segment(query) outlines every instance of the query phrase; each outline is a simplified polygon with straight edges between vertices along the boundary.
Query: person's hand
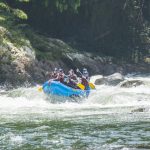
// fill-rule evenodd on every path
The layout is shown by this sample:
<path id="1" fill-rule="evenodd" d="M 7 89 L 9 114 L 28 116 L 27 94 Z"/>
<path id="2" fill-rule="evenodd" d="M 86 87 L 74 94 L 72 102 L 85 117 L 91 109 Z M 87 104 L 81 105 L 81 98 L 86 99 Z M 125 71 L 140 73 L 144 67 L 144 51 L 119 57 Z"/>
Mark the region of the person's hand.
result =
<path id="1" fill-rule="evenodd" d="M 48 82 L 48 84 L 50 84 L 52 80 L 50 79 Z"/>

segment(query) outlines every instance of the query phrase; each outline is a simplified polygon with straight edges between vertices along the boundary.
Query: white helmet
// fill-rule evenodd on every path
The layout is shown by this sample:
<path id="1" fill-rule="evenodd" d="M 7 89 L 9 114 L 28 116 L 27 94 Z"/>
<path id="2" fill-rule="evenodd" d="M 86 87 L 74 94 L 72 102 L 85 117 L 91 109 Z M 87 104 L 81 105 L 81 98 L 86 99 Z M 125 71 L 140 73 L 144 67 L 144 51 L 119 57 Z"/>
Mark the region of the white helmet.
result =
<path id="1" fill-rule="evenodd" d="M 83 71 L 87 71 L 87 69 L 85 68 L 83 68 Z"/>
<path id="2" fill-rule="evenodd" d="M 58 68 L 54 68 L 54 71 L 58 71 Z"/>
<path id="3" fill-rule="evenodd" d="M 63 68 L 62 70 L 60 67 L 59 72 L 63 72 Z"/>

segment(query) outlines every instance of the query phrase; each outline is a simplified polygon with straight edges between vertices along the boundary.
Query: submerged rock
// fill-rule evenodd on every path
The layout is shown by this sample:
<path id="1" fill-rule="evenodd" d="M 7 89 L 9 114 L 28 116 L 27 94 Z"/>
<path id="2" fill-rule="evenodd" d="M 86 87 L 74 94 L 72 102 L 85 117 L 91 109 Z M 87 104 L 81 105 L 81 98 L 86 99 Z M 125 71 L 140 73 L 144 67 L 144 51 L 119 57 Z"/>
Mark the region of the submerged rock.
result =
<path id="1" fill-rule="evenodd" d="M 125 81 L 121 83 L 120 87 L 127 88 L 129 88 L 139 86 L 144 84 L 144 82 L 139 80 L 127 80 L 129 81 Z"/>
<path id="2" fill-rule="evenodd" d="M 102 77 L 104 76 L 100 76 L 100 78 L 97 78 L 94 83 L 97 85 L 105 84 L 110 85 L 116 85 L 124 80 L 124 78 L 122 74 L 118 73 L 116 73 L 112 74 L 113 75 Z"/>
<path id="3" fill-rule="evenodd" d="M 95 83 L 93 84 L 97 85 L 103 84 L 103 79 L 104 79 L 103 75 L 94 75 L 96 76 L 92 76 L 90 80 L 90 82 Z"/>
<path id="4" fill-rule="evenodd" d="M 145 108 L 138 108 L 131 111 L 132 112 L 147 112 L 149 110 Z"/>
<path id="5" fill-rule="evenodd" d="M 122 81 L 124 80 L 124 78 L 122 74 L 118 73 L 115 73 L 111 75 L 106 77 L 106 80 L 109 85 L 116 85 Z"/>

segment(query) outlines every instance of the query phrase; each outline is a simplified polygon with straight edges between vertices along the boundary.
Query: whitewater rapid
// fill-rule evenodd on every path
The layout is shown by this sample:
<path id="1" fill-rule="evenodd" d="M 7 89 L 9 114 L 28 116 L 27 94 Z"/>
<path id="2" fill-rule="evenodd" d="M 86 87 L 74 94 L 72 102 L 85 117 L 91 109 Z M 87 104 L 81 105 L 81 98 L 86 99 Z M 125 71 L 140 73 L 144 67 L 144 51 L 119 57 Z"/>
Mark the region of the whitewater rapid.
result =
<path id="1" fill-rule="evenodd" d="M 132 79 L 137 79 L 145 82 L 146 84 L 147 85 L 136 86 L 138 87 L 126 88 L 122 88 L 118 85 L 119 86 L 110 86 L 104 85 L 96 86 L 96 90 L 93 90 L 90 95 L 89 98 L 85 98 L 81 100 L 73 100 L 69 98 L 65 98 L 50 96 L 45 95 L 43 92 L 40 92 L 36 89 L 38 89 L 38 84 L 36 87 L 28 88 L 24 87 L 7 91 L 6 91 L 2 89 L 0 91 L 0 106 L 1 110 L 0 111 L 4 108 L 7 108 L 8 110 L 13 109 L 29 107 L 30 108 L 35 108 L 37 107 L 38 109 L 43 108 L 64 108 L 71 109 L 75 108 L 94 107 L 116 107 L 137 106 L 141 106 L 143 105 L 150 106 L 150 77 L 133 77 L 129 77 L 130 81 Z"/>
<path id="2" fill-rule="evenodd" d="M 119 86 L 114 86 L 102 85 L 96 86 L 96 90 L 93 90 L 88 98 L 80 99 L 75 100 L 52 96 L 48 97 L 42 92 L 37 91 L 38 86 L 29 88 L 23 87 L 7 91 L 1 88 L 0 93 L 0 127 L 1 131 L 0 138 L 0 149 L 19 148 L 31 148 L 36 147 L 48 149 L 73 149 L 73 142 L 80 140 L 74 145 L 78 146 L 74 149 L 86 148 L 84 149 L 90 149 L 94 146 L 94 149 L 114 149 L 117 147 L 118 149 L 129 148 L 138 148 L 142 144 L 144 148 L 149 148 L 150 140 L 150 129 L 147 125 L 150 121 L 150 76 L 126 76 L 126 80 L 130 80 L 137 79 L 143 81 L 145 84 L 136 87 L 126 88 L 122 88 Z M 125 130 L 129 131 L 129 135 L 126 135 Z M 115 137 L 118 141 L 112 141 Z M 138 131 L 138 125 L 142 125 L 141 126 Z M 145 135 L 146 140 L 142 140 Z M 137 139 L 138 134 L 141 138 Z M 123 144 L 125 140 L 127 144 Z M 17 147 L 16 143 L 20 143 Z M 91 139 L 93 141 L 90 145 Z M 146 129 L 146 132 L 142 129 Z M 51 139 L 49 136 L 52 135 Z"/>

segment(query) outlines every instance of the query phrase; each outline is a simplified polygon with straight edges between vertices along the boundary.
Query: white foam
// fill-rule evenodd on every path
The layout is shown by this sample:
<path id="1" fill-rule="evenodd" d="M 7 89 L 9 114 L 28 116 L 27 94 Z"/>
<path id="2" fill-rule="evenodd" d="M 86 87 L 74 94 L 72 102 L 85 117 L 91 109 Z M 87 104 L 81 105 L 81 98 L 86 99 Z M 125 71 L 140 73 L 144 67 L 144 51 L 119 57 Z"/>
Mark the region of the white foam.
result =
<path id="1" fill-rule="evenodd" d="M 3 90 L 0 91 L 0 114 L 4 115 L 5 114 L 10 114 L 10 118 L 12 114 L 24 114 L 39 113 L 53 117 L 57 116 L 68 116 L 96 114 L 104 113 L 99 111 L 102 108 L 107 108 L 111 107 L 111 108 L 135 106 L 143 106 L 150 107 L 150 86 L 146 85 L 130 88 L 121 88 L 118 86 L 115 87 L 111 86 L 101 85 L 96 87 L 97 90 L 91 92 L 91 93 L 88 99 L 82 99 L 82 101 L 78 103 L 76 102 L 70 102 L 66 100 L 66 102 L 60 103 L 61 101 L 59 98 L 59 103 L 51 103 L 51 100 L 53 100 L 53 97 L 50 97 L 48 100 L 47 97 L 44 93 L 40 92 L 38 92 L 37 87 L 29 88 L 22 88 L 16 89 L 12 91 L 7 92 Z M 95 111 L 89 111 L 93 109 L 95 109 Z M 143 79 L 146 80 L 148 79 L 140 77 Z M 149 77 L 148 80 L 149 82 Z"/>

